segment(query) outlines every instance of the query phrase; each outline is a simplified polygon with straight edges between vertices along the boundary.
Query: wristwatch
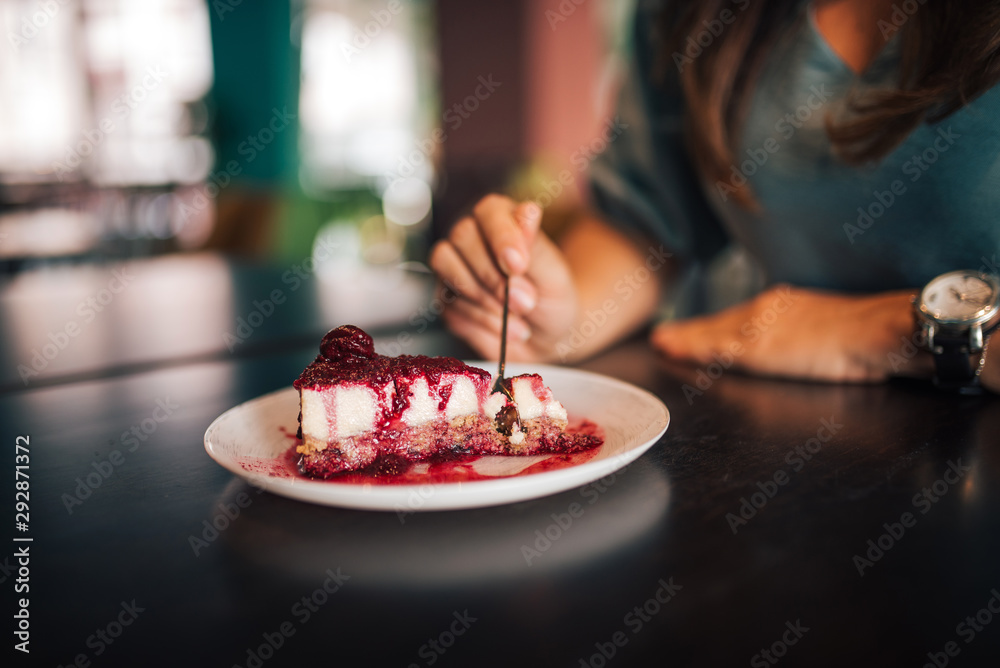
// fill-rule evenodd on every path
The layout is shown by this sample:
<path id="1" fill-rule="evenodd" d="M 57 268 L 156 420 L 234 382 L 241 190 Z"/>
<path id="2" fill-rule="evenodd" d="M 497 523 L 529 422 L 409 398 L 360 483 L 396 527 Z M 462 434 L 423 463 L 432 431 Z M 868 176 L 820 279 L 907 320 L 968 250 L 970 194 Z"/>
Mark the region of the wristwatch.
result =
<path id="1" fill-rule="evenodd" d="M 980 394 L 979 376 L 985 357 L 983 353 L 990 335 L 1000 324 L 1000 279 L 994 275 L 971 270 L 959 270 L 940 275 L 929 282 L 915 300 L 916 319 L 924 339 L 924 345 L 933 355 L 935 367 L 934 383 L 939 388 L 967 394 Z"/>

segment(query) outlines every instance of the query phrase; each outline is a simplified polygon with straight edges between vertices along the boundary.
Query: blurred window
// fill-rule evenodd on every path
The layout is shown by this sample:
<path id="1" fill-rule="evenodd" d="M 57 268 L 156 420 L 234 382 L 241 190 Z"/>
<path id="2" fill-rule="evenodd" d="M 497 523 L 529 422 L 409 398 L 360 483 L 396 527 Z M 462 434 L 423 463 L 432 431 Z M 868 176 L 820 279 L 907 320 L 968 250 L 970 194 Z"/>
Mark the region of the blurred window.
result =
<path id="1" fill-rule="evenodd" d="M 9 52 L 0 61 L 0 173 L 5 181 L 31 180 L 58 181 L 85 179 L 100 185 L 124 185 L 203 181 L 211 163 L 211 147 L 200 135 L 207 121 L 202 99 L 211 85 L 212 71 L 208 19 L 204 0 L 144 0 L 135 3 L 122 0 L 7 0 L 0 4 L 0 30 L 7 39 Z"/>
<path id="2" fill-rule="evenodd" d="M 372 187 L 381 193 L 389 184 L 401 178 L 415 177 L 427 184 L 434 180 L 433 164 L 438 152 L 431 133 L 438 124 L 432 74 L 436 70 L 432 30 L 432 6 L 429 1 L 373 0 L 306 0 L 303 11 L 302 34 L 302 74 L 300 96 L 302 186 L 309 192 Z"/>
<path id="3" fill-rule="evenodd" d="M 0 34 L 5 42 L 0 69 L 0 258 L 85 254 L 106 250 L 107 240 L 168 239 L 178 232 L 170 193 L 181 185 L 202 183 L 213 161 L 212 145 L 203 137 L 208 118 L 203 99 L 212 83 L 211 45 L 206 0 L 5 0 L 0 3 Z M 65 229 L 55 238 L 39 230 Z"/>

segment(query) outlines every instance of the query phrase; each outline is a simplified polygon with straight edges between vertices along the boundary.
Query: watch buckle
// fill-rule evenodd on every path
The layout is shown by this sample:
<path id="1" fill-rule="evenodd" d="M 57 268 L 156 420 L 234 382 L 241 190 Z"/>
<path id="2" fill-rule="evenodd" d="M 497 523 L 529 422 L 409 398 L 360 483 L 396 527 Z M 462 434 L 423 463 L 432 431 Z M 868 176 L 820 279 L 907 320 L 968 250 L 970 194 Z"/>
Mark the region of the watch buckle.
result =
<path id="1" fill-rule="evenodd" d="M 936 328 L 934 323 L 926 321 L 921 322 L 925 341 L 926 349 L 934 354 L 939 354 L 943 352 L 943 348 L 935 345 L 934 337 L 936 332 Z"/>
<path id="2" fill-rule="evenodd" d="M 984 345 L 983 338 L 982 326 L 978 324 L 972 327 L 969 334 L 970 342 L 970 352 L 978 352 L 982 350 Z"/>

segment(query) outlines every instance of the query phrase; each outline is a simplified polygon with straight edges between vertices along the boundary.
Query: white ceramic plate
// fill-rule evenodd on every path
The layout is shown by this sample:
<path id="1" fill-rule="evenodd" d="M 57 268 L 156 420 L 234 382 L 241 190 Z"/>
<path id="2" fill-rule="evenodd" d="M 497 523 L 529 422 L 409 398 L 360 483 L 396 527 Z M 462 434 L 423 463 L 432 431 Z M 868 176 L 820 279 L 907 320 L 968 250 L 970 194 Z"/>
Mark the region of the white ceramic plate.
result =
<path id="1" fill-rule="evenodd" d="M 521 475 L 517 473 L 552 455 L 524 457 L 483 457 L 473 463 L 476 473 L 500 477 L 487 480 L 419 485 L 364 485 L 313 480 L 288 475 L 284 459 L 297 428 L 298 392 L 291 387 L 257 398 L 226 411 L 209 426 L 204 436 L 206 451 L 217 463 L 253 484 L 283 496 L 324 505 L 401 512 L 471 508 L 511 503 L 553 494 L 578 487 L 608 475 L 635 460 L 662 437 L 670 421 L 667 407 L 651 393 L 619 380 L 584 371 L 553 366 L 509 364 L 506 374 L 539 373 L 568 411 L 571 419 L 588 419 L 603 428 L 605 441 L 591 460 L 570 467 Z M 489 369 L 492 363 L 468 362 L 474 366 Z"/>

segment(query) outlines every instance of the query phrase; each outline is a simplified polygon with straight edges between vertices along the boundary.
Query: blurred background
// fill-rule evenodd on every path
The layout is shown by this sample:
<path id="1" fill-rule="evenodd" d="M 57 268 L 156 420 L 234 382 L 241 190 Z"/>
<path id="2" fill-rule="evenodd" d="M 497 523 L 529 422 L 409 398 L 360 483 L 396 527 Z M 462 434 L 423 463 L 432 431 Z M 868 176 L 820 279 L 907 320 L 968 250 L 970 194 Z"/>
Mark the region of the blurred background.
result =
<path id="1" fill-rule="evenodd" d="M 560 213 L 572 208 L 585 187 L 587 162 L 600 150 L 625 47 L 630 2 L 603 0 L 516 0 L 486 3 L 445 0 L 0 0 L 0 211 L 0 270 L 8 276 L 57 264 L 117 261 L 179 253 L 207 252 L 287 267 L 312 257 L 318 267 L 398 267 L 423 262 L 430 243 L 487 191 L 501 191 L 545 205 L 547 225 L 559 226 Z"/>

